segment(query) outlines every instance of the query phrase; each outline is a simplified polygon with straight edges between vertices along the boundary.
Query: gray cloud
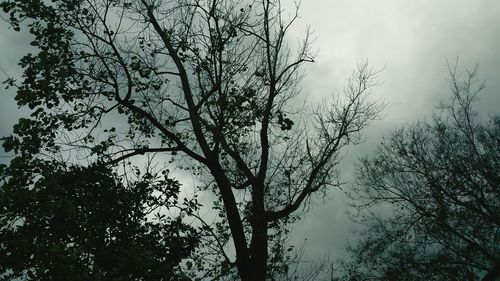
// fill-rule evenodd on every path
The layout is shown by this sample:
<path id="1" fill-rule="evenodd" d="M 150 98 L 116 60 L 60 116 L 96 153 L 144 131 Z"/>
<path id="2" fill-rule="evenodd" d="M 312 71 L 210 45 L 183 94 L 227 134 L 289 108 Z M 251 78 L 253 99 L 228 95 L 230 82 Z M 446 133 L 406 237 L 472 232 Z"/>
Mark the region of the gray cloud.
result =
<path id="1" fill-rule="evenodd" d="M 351 148 L 343 164 L 343 174 L 346 180 L 352 180 L 353 164 L 357 158 L 370 153 L 386 134 L 399 125 L 427 117 L 440 100 L 449 96 L 447 59 L 453 64 L 459 57 L 459 69 L 472 68 L 478 63 L 480 76 L 486 79 L 486 88 L 482 93 L 476 107 L 481 113 L 490 114 L 497 112 L 500 105 L 500 35 L 500 20 L 500 2 L 491 0 L 477 1 L 430 0 L 412 1 L 387 0 L 383 1 L 357 0 L 318 0 L 314 1 L 303 1 L 299 25 L 310 25 L 316 39 L 314 45 L 319 51 L 316 64 L 309 65 L 304 90 L 312 96 L 326 96 L 332 93 L 339 93 L 355 64 L 366 57 L 375 68 L 384 68 L 380 76 L 381 85 L 374 89 L 374 96 L 384 98 L 388 103 L 383 120 L 374 123 L 366 132 L 367 141 L 363 145 Z M 307 237 L 308 258 L 321 257 L 328 251 L 334 257 L 345 255 L 344 244 L 355 239 L 352 235 L 352 225 L 345 214 L 347 208 L 345 194 L 341 191 L 332 191 L 330 200 L 325 204 L 316 206 L 294 227 L 293 240 L 300 244 Z M 299 38 L 302 34 L 298 27 L 292 37 Z"/>

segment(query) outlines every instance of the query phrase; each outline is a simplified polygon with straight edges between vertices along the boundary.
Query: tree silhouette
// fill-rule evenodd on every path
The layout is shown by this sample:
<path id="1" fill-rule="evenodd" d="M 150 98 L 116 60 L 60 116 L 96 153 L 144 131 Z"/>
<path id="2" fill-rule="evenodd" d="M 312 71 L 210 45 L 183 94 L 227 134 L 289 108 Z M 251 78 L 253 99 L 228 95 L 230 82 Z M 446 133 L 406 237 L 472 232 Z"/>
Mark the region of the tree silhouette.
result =
<path id="1" fill-rule="evenodd" d="M 147 174 L 139 180 L 124 187 L 120 178 L 109 169 L 101 166 L 93 165 L 88 167 L 66 166 L 56 162 L 44 161 L 27 163 L 19 160 L 7 167 L 3 167 L 1 172 L 0 207 L 2 211 L 0 218 L 0 280 L 14 280 L 18 278 L 25 280 L 126 280 L 180 280 L 185 274 L 180 270 L 179 263 L 191 254 L 198 242 L 197 230 L 182 222 L 182 216 L 167 217 L 156 211 L 160 208 L 167 208 L 176 204 L 179 183 L 166 177 L 162 179 Z M 156 216 L 148 220 L 147 215 Z"/>
<path id="2" fill-rule="evenodd" d="M 363 234 L 360 243 L 350 249 L 352 261 L 344 263 L 345 279 L 358 280 L 479 280 L 495 280 L 499 277 L 500 239 L 500 178 L 498 173 L 500 166 L 500 119 L 498 115 L 485 119 L 473 110 L 473 102 L 484 86 L 477 78 L 476 71 L 467 72 L 467 78 L 461 79 L 455 68 L 450 70 L 452 96 L 449 101 L 440 105 L 439 109 L 430 122 L 422 121 L 397 130 L 381 144 L 374 157 L 362 161 L 358 170 L 359 187 L 354 190 L 354 204 L 363 215 L 361 221 L 369 226 Z M 376 212 L 377 208 L 384 208 L 387 212 Z"/>
<path id="3" fill-rule="evenodd" d="M 12 135 L 5 140 L 4 147 L 17 153 L 23 158 L 90 159 L 104 165 L 127 168 L 131 158 L 138 155 L 154 155 L 176 167 L 188 170 L 197 178 L 196 185 L 213 193 L 215 200 L 211 206 L 221 213 L 215 222 L 201 222 L 211 239 L 199 253 L 198 268 L 208 268 L 206 278 L 216 279 L 222 276 L 229 278 L 236 272 L 241 280 L 264 280 L 287 267 L 274 266 L 276 260 L 286 259 L 286 247 L 281 246 L 285 226 L 295 220 L 306 207 L 312 195 L 340 185 L 337 168 L 345 146 L 357 143 L 363 128 L 379 114 L 381 104 L 367 100 L 376 73 L 363 62 L 354 72 L 341 98 L 316 106 L 307 105 L 300 109 L 295 106 L 300 99 L 301 66 L 315 58 L 310 50 L 308 34 L 298 48 L 287 47 L 287 33 L 297 17 L 296 10 L 286 14 L 279 1 L 182 0 L 178 1 L 158 0 L 125 1 L 109 0 L 60 0 L 49 3 L 39 0 L 27 1 L 5 1 L 0 5 L 9 16 L 14 31 L 26 25 L 34 38 L 32 45 L 37 47 L 37 54 L 27 54 L 21 61 L 24 72 L 21 82 L 10 78 L 6 83 L 17 88 L 16 102 L 32 109 L 32 117 L 19 120 Z M 234 257 L 227 252 L 232 249 L 236 252 Z"/>

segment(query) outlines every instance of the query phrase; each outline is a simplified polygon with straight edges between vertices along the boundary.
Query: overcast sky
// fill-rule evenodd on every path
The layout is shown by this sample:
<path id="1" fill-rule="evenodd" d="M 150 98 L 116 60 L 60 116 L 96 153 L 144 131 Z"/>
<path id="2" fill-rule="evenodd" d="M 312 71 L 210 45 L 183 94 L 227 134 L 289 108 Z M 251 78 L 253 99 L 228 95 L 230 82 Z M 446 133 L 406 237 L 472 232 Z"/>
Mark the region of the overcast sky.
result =
<path id="1" fill-rule="evenodd" d="M 304 90 L 312 96 L 325 96 L 340 92 L 353 67 L 360 61 L 366 58 L 374 68 L 385 68 L 380 75 L 381 85 L 372 90 L 375 97 L 383 97 L 388 103 L 383 120 L 376 122 L 367 131 L 367 142 L 361 146 L 352 148 L 343 165 L 345 180 L 351 180 L 353 163 L 358 158 L 371 153 L 384 135 L 388 135 L 393 128 L 428 116 L 439 101 L 450 95 L 447 62 L 454 63 L 459 57 L 459 69 L 473 68 L 478 63 L 480 76 L 486 80 L 486 88 L 480 96 L 477 109 L 485 114 L 499 113 L 500 104 L 500 1 L 496 0 L 417 0 L 413 1 L 391 0 L 315 0 L 302 2 L 301 11 L 302 18 L 297 25 L 295 37 L 299 38 L 306 25 L 310 25 L 318 54 L 315 64 L 309 65 Z M 331 193 L 331 199 L 324 205 L 318 204 L 294 227 L 294 240 L 300 241 L 307 237 L 308 257 L 322 257 L 326 250 L 333 256 L 338 257 L 344 255 L 344 246 L 348 239 L 353 240 L 351 223 L 345 214 L 346 207 L 344 194 L 340 191 Z"/>
<path id="2" fill-rule="evenodd" d="M 299 39 L 308 25 L 313 32 L 314 49 L 318 51 L 317 62 L 306 67 L 308 75 L 304 82 L 304 90 L 310 97 L 319 99 L 334 93 L 339 93 L 354 66 L 363 59 L 368 59 L 372 66 L 384 69 L 380 76 L 381 85 L 374 89 L 374 95 L 385 99 L 388 103 L 383 120 L 376 122 L 367 132 L 367 143 L 352 149 L 343 166 L 346 179 L 350 179 L 354 159 L 370 153 L 383 136 L 399 125 L 425 117 L 439 101 L 449 95 L 447 68 L 447 60 L 453 63 L 459 57 L 459 69 L 470 68 L 478 63 L 481 76 L 488 80 L 478 108 L 485 113 L 497 113 L 500 103 L 500 0 L 416 0 L 412 1 L 392 0 L 302 0 L 301 16 L 291 37 Z M 294 227 L 294 240 L 300 241 L 307 237 L 308 256 L 321 256 L 328 250 L 334 256 L 341 256 L 352 226 L 345 215 L 345 198 L 342 192 L 332 192 L 332 199 L 325 204 L 316 206 Z M 7 24 L 0 20 L 0 68 L 11 75 L 16 75 L 17 60 L 27 49 L 28 39 L 7 29 Z M 13 103 L 11 98 L 2 93 L 0 97 L 0 135 L 7 135 L 11 130 L 12 123 L 22 114 Z M 6 80 L 5 74 L 0 70 L 0 80 Z"/>

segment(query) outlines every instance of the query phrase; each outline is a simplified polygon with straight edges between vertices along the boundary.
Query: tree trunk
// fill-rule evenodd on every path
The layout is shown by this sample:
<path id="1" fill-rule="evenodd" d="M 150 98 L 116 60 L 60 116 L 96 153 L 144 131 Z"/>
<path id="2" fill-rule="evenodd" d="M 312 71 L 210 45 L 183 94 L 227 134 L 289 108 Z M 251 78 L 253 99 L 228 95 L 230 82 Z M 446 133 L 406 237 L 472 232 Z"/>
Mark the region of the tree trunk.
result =
<path id="1" fill-rule="evenodd" d="M 241 281 L 253 281 L 252 274 L 252 270 L 249 256 L 249 251 L 240 214 L 230 184 L 225 175 L 221 166 L 217 162 L 212 160 L 209 166 L 209 168 L 219 188 L 227 217 L 236 252 L 236 265 Z"/>
<path id="2" fill-rule="evenodd" d="M 268 254 L 268 224 L 266 220 L 261 217 L 261 219 L 258 219 L 253 227 L 252 239 L 250 245 L 251 265 L 253 277 L 252 280 L 259 281 L 265 281 L 267 276 L 268 266 L 267 268 Z"/>
<path id="3" fill-rule="evenodd" d="M 259 184 L 252 187 L 252 234 L 250 246 L 250 260 L 252 271 L 252 280 L 259 281 L 265 281 L 268 273 L 268 268 L 267 264 L 268 260 L 268 222 L 265 216 L 264 195 L 264 184 Z"/>

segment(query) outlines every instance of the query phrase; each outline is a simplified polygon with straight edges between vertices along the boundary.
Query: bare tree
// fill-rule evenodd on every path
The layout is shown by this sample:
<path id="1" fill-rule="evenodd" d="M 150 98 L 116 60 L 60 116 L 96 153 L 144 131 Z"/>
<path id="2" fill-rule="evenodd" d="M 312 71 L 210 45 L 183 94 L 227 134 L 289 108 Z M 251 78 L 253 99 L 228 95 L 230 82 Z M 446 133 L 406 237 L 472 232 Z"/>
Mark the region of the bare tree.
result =
<path id="1" fill-rule="evenodd" d="M 384 141 L 373 158 L 363 160 L 359 167 L 359 186 L 355 189 L 353 203 L 362 214 L 362 222 L 369 226 L 362 236 L 361 242 L 351 249 L 353 260 L 345 264 L 346 276 L 354 280 L 479 280 L 495 280 L 499 277 L 500 241 L 500 178 L 498 173 L 500 166 L 500 119 L 498 114 L 486 120 L 473 109 L 473 103 L 485 83 L 478 81 L 476 70 L 469 71 L 463 80 L 454 67 L 450 69 L 452 95 L 450 100 L 440 105 L 439 110 L 430 122 L 419 122 L 395 131 L 388 140 Z"/>
<path id="2" fill-rule="evenodd" d="M 210 245 L 217 257 L 208 277 L 214 278 L 228 274 L 234 266 L 241 280 L 264 280 L 270 275 L 269 269 L 279 230 L 299 216 L 313 194 L 341 185 L 337 170 L 345 146 L 359 142 L 361 131 L 377 116 L 383 105 L 367 99 L 376 74 L 366 63 L 360 64 L 348 82 L 343 95 L 329 104 L 298 109 L 293 105 L 300 93 L 301 68 L 305 63 L 314 61 L 308 33 L 300 46 L 293 48 L 287 46 L 287 33 L 298 16 L 297 9 L 286 13 L 279 1 L 181 0 L 173 1 L 163 0 L 120 1 L 114 0 L 58 0 L 49 4 L 42 1 L 4 1 L 1 5 L 11 16 L 10 20 L 14 29 L 20 29 L 23 20 L 28 24 L 39 52 L 35 55 L 29 54 L 20 61 L 25 70 L 22 82 L 6 81 L 18 89 L 16 99 L 20 105 L 28 105 L 33 111 L 31 119 L 24 119 L 3 146 L 17 151 L 36 142 L 38 148 L 23 150 L 26 154 L 47 157 L 74 155 L 84 158 L 93 157 L 104 163 L 120 167 L 139 154 L 164 154 L 171 163 L 192 171 L 216 197 L 213 207 L 221 211 L 221 221 L 203 224 L 212 238 Z M 229 239 L 234 247 L 235 257 L 227 253 Z M 210 263 L 208 257 L 201 263 Z"/>

